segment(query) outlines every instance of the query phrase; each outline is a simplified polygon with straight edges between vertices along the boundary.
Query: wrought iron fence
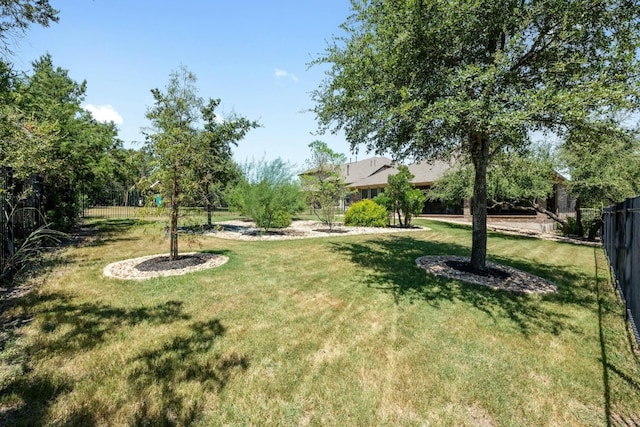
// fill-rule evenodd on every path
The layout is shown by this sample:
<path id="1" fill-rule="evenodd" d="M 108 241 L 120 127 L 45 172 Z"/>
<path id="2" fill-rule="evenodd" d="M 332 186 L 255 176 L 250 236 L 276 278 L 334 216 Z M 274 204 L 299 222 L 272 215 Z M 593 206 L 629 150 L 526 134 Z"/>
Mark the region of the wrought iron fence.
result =
<path id="1" fill-rule="evenodd" d="M 153 217 L 161 217 L 170 215 L 170 208 L 167 202 L 158 194 L 134 190 L 130 191 L 109 189 L 105 189 L 97 194 L 82 194 L 79 196 L 82 203 L 82 218 L 130 218 Z M 183 217 L 207 216 L 207 212 L 204 207 L 194 206 L 181 206 L 179 214 Z M 226 207 L 215 206 L 215 212 L 228 211 Z"/>
<path id="2" fill-rule="evenodd" d="M 79 196 L 82 202 L 82 217 L 105 217 L 112 218 L 116 217 L 129 218 L 139 216 L 142 209 L 147 209 L 151 206 L 148 205 L 144 195 L 137 191 L 129 191 L 121 190 L 105 189 L 98 193 L 92 194 L 83 193 Z"/>
<path id="3" fill-rule="evenodd" d="M 611 206 L 604 209 L 603 218 L 604 223 L 602 237 L 605 250 L 608 257 L 610 266 L 615 278 L 616 285 L 625 303 L 627 316 L 632 326 L 636 340 L 640 345 L 640 335 L 638 331 L 640 324 L 640 196 Z"/>

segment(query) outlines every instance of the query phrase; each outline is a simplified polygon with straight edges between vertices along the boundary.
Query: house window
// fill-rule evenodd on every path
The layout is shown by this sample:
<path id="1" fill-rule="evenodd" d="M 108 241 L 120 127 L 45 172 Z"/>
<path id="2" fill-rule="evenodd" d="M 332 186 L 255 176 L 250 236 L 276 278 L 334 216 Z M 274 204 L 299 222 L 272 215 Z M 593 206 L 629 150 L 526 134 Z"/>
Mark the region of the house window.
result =
<path id="1" fill-rule="evenodd" d="M 368 198 L 368 189 L 363 189 L 361 192 L 361 199 L 363 200 Z"/>
<path id="2" fill-rule="evenodd" d="M 378 193 L 378 189 L 375 188 L 370 190 L 371 196 L 372 199 L 376 197 Z"/>

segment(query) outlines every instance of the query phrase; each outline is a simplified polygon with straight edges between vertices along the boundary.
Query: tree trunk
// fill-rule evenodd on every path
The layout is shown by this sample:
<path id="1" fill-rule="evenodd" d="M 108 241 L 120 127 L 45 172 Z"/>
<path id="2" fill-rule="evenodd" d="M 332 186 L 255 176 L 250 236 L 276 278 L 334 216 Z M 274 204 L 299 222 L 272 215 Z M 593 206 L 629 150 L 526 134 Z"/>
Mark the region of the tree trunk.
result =
<path id="1" fill-rule="evenodd" d="M 576 216 L 576 226 L 577 234 L 578 234 L 580 238 L 584 237 L 584 228 L 582 222 L 581 205 L 581 201 L 579 197 L 576 200 L 575 208 Z"/>
<path id="2" fill-rule="evenodd" d="M 597 236 L 598 231 L 601 230 L 602 227 L 604 223 L 601 217 L 592 221 L 592 223 L 591 223 L 588 231 L 588 235 L 587 239 L 590 241 L 595 241 Z"/>
<path id="3" fill-rule="evenodd" d="M 171 201 L 172 205 L 171 210 L 170 241 L 170 250 L 169 259 L 172 261 L 178 259 L 178 215 L 179 211 L 178 200 L 179 193 L 178 180 L 177 170 L 174 169 L 173 177 Z"/>
<path id="4" fill-rule="evenodd" d="M 207 214 L 207 225 L 210 229 L 212 225 L 213 199 L 212 195 L 209 190 L 209 186 L 207 180 L 201 178 L 200 189 L 203 199 L 204 206 Z"/>
<path id="5" fill-rule="evenodd" d="M 534 209 L 538 212 L 546 215 L 550 218 L 562 225 L 563 229 L 563 233 L 564 235 L 568 234 L 569 224 L 567 220 L 560 217 L 555 213 L 543 208 L 537 203 L 533 202 L 532 205 Z"/>
<path id="6" fill-rule="evenodd" d="M 487 168 L 489 157 L 489 139 L 487 133 L 480 133 L 472 132 L 470 135 L 470 141 L 471 155 L 475 171 L 473 197 L 472 216 L 472 237 L 471 268 L 477 271 L 486 270 L 487 241 Z"/>

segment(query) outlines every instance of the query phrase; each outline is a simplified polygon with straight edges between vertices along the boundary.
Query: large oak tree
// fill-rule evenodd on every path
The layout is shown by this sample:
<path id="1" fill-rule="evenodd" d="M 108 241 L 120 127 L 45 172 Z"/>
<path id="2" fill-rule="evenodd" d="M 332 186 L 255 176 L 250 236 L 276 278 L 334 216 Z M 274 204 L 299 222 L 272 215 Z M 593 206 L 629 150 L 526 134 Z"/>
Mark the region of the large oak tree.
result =
<path id="1" fill-rule="evenodd" d="M 326 79 L 313 94 L 321 130 L 343 130 L 353 149 L 362 143 L 369 151 L 392 154 L 396 158 L 467 158 L 474 166 L 472 268 L 485 269 L 486 255 L 487 168 L 496 154 L 528 145 L 530 131 L 548 129 L 561 135 L 576 127 L 587 128 L 600 116 L 619 109 L 638 110 L 638 51 L 640 32 L 640 4 L 636 1 L 614 0 L 593 1 L 577 0 L 463 0 L 454 2 L 443 0 L 352 0 L 353 13 L 343 25 L 344 36 L 336 37 L 314 64 L 329 64 Z"/>

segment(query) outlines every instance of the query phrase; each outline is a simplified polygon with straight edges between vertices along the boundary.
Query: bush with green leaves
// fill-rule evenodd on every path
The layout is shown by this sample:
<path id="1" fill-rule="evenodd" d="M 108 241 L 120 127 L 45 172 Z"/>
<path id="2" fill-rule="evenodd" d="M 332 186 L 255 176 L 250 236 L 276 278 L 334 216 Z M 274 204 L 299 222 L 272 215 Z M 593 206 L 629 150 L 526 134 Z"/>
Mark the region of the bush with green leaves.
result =
<path id="1" fill-rule="evenodd" d="M 397 214 L 399 225 L 407 228 L 411 226 L 411 219 L 415 216 L 419 215 L 423 209 L 426 198 L 425 194 L 414 186 L 410 181 L 415 177 L 406 165 L 398 165 L 398 174 L 389 175 L 388 179 L 388 183 L 384 193 L 384 198 L 379 199 L 380 203 L 386 206 L 392 212 Z"/>
<path id="2" fill-rule="evenodd" d="M 388 210 L 383 206 L 371 200 L 367 199 L 355 203 L 351 205 L 345 214 L 344 221 L 345 225 L 354 226 L 381 227 L 387 227 L 389 220 Z"/>
<path id="3" fill-rule="evenodd" d="M 383 192 L 378 195 L 372 199 L 373 201 L 379 205 L 383 206 L 388 212 L 393 212 L 394 202 L 387 194 Z"/>
<path id="4" fill-rule="evenodd" d="M 311 151 L 311 158 L 307 160 L 308 171 L 300 175 L 303 190 L 314 213 L 321 221 L 331 229 L 335 223 L 335 217 L 341 208 L 341 204 L 351 192 L 340 172 L 340 165 L 346 163 L 346 156 L 333 151 L 323 141 L 315 141 L 309 144 Z"/>
<path id="5" fill-rule="evenodd" d="M 247 163 L 244 168 L 244 178 L 231 190 L 229 199 L 232 208 L 238 210 L 241 214 L 252 218 L 260 228 L 267 230 L 271 228 L 284 228 L 290 225 L 293 215 L 302 211 L 307 207 L 299 183 L 295 181 L 291 166 L 279 159 L 269 162 L 264 161 Z"/>

